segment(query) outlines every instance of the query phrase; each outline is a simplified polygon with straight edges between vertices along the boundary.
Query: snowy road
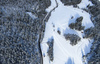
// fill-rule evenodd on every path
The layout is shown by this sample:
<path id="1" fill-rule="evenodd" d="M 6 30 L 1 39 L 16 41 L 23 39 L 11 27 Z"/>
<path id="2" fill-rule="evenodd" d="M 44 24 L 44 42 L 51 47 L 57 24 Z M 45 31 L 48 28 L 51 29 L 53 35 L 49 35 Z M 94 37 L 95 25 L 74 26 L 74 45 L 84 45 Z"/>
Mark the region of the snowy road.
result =
<path id="1" fill-rule="evenodd" d="M 75 8 L 72 6 L 64 6 L 64 4 L 59 0 L 57 0 L 58 6 L 59 7 L 55 8 L 55 10 L 52 10 L 53 8 L 56 7 L 56 1 L 52 0 L 51 1 L 51 5 L 47 10 L 46 8 L 47 13 L 48 11 L 49 13 L 52 9 L 51 16 L 46 24 L 45 33 L 44 38 L 41 44 L 42 54 L 46 56 L 43 57 L 43 64 L 82 64 L 86 63 L 87 64 L 87 63 L 86 59 L 84 63 L 83 60 L 82 56 L 85 55 L 90 52 L 90 48 L 92 44 L 92 41 L 94 40 L 83 38 L 84 33 L 83 32 L 82 34 L 83 30 L 79 31 L 74 29 L 70 29 L 69 26 L 70 23 L 74 23 L 77 18 L 81 16 L 83 17 L 82 24 L 82 26 L 85 26 L 85 29 L 92 27 L 94 27 L 94 26 L 91 20 L 90 21 L 90 17 L 89 13 L 85 12 L 87 11 L 82 10 L 82 8 L 87 8 L 85 7 L 89 4 L 92 5 L 90 1 L 86 0 L 82 0 L 82 1 L 79 5 L 78 3 L 79 8 Z M 79 36 L 80 38 L 81 36 L 81 41 L 77 42 L 79 43 L 73 46 L 71 45 L 69 40 L 66 40 L 64 36 L 62 36 L 66 33 L 67 35 L 68 33 L 71 34 L 75 34 Z M 53 37 L 54 39 L 54 44 L 53 49 L 54 59 L 55 60 L 51 61 L 50 60 L 47 53 L 48 49 L 48 47 L 47 43 L 49 38 L 50 38 Z M 60 29 L 61 33 L 62 34 L 58 34 L 57 32 L 58 28 Z M 70 18 L 73 17 L 73 19 Z"/>

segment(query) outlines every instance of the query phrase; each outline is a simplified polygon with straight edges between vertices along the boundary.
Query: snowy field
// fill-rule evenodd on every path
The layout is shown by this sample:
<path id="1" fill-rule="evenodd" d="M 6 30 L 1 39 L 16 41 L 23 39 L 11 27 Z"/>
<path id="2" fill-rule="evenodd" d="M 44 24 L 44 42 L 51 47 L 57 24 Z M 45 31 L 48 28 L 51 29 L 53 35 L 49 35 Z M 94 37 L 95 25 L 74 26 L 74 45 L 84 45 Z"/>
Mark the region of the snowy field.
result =
<path id="1" fill-rule="evenodd" d="M 82 57 L 84 55 L 85 55 L 90 52 L 90 48 L 92 44 L 92 41 L 94 41 L 88 38 L 86 39 L 87 38 L 83 38 L 84 32 L 83 34 L 83 30 L 79 31 L 78 30 L 70 29 L 69 26 L 70 23 L 74 23 L 77 18 L 81 16 L 83 16 L 82 25 L 83 26 L 85 26 L 85 29 L 92 27 L 94 27 L 94 26 L 91 20 L 90 21 L 90 17 L 89 13 L 85 12 L 87 11 L 82 10 L 82 8 L 86 8 L 86 6 L 90 4 L 92 7 L 92 3 L 90 1 L 86 0 L 82 0 L 80 4 L 78 4 L 79 8 L 75 8 L 72 6 L 64 6 L 64 4 L 59 0 L 57 0 L 58 6 L 54 11 L 52 11 L 51 15 L 47 23 L 46 24 L 45 33 L 44 38 L 41 44 L 42 54 L 46 56 L 43 57 L 43 64 L 87 64 L 87 60 L 85 58 L 85 62 Z M 71 34 L 75 34 L 79 36 L 80 38 L 81 36 L 81 41 L 77 42 L 79 43 L 73 46 L 71 45 L 69 40 L 66 40 L 64 36 L 62 36 L 66 33 L 67 35 L 68 33 Z M 48 47 L 47 43 L 49 38 L 50 38 L 53 37 L 54 39 L 54 44 L 53 48 L 54 60 L 52 61 L 51 62 L 47 53 L 48 49 Z M 55 0 L 51 0 L 51 6 L 45 10 L 48 12 L 56 6 L 56 4 Z M 59 29 L 61 32 L 61 34 L 58 34 L 57 30 Z M 73 19 L 70 18 L 73 17 Z"/>

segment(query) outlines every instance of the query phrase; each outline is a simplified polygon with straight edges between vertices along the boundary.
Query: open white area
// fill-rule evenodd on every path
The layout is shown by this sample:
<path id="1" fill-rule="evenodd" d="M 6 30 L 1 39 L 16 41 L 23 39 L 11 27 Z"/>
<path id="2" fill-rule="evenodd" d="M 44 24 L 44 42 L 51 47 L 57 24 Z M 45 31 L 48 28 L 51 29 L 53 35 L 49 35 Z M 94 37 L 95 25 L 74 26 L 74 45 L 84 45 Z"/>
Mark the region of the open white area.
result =
<path id="1" fill-rule="evenodd" d="M 94 5 L 90 2 L 92 1 L 86 0 L 82 0 L 80 4 L 78 4 L 79 8 L 86 8 L 89 4 L 90 6 Z"/>
<path id="2" fill-rule="evenodd" d="M 75 8 L 72 6 L 64 6 L 60 0 L 57 0 L 58 4 L 58 7 L 52 12 L 50 17 L 47 23 L 46 22 L 45 34 L 43 40 L 41 44 L 42 53 L 44 57 L 43 58 L 43 64 L 84 64 L 83 61 L 82 56 L 85 55 L 90 52 L 90 48 L 92 45 L 93 40 L 89 39 L 87 39 L 83 38 L 84 33 L 81 32 L 83 31 L 79 31 L 72 29 L 69 28 L 69 24 L 75 22 L 75 21 L 78 17 L 83 16 L 83 18 L 82 25 L 85 26 L 85 29 L 92 27 L 94 27 L 94 26 L 91 20 L 90 21 L 90 17 L 89 13 L 85 12 L 84 10 L 80 9 L 81 8 L 85 8 L 87 5 L 91 3 L 90 1 L 86 0 L 82 0 L 82 2 L 77 6 L 81 7 L 79 8 Z M 66 40 L 64 36 L 63 37 L 64 33 L 76 34 L 77 35 L 80 37 L 81 37 L 81 41 L 77 42 L 79 43 L 73 46 L 71 45 L 69 40 Z M 54 45 L 53 49 L 54 59 L 53 61 L 50 61 L 47 53 L 48 49 L 48 47 L 47 42 L 49 38 L 50 38 L 53 37 L 54 39 Z M 51 4 L 52 3 L 50 7 L 47 9 L 45 9 L 49 12 L 55 5 L 56 7 L 55 0 L 51 0 Z M 57 29 L 59 28 L 61 32 L 61 35 L 57 33 Z M 87 64 L 86 59 L 85 62 Z M 70 18 L 73 17 L 73 19 Z M 56 27 L 53 27 L 54 26 Z"/>
<path id="3" fill-rule="evenodd" d="M 36 19 L 37 17 L 33 14 L 31 12 L 27 12 L 27 14 L 29 14 L 31 18 Z"/>

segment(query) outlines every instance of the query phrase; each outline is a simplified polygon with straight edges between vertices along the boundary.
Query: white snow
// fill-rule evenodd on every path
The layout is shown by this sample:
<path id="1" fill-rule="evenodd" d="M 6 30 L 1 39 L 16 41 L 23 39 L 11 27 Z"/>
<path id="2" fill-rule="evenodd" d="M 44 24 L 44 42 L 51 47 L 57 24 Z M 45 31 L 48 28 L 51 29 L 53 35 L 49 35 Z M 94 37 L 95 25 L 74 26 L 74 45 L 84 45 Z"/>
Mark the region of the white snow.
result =
<path id="1" fill-rule="evenodd" d="M 79 8 L 85 8 L 89 5 L 92 6 L 93 4 L 88 0 L 82 0 L 80 4 L 78 4 Z"/>
<path id="2" fill-rule="evenodd" d="M 84 64 L 83 61 L 82 56 L 88 54 L 86 53 L 90 52 L 90 48 L 92 44 L 92 41 L 94 40 L 88 39 L 83 39 L 83 37 L 81 36 L 85 35 L 81 32 L 83 31 L 79 31 L 75 30 L 69 28 L 69 24 L 73 22 L 75 22 L 76 18 L 81 17 L 79 16 L 83 16 L 83 18 L 82 25 L 85 26 L 85 29 L 92 27 L 94 27 L 94 26 L 91 20 L 90 21 L 90 17 L 89 13 L 88 13 L 81 9 L 75 8 L 72 6 L 65 6 L 59 1 L 61 0 L 57 0 L 58 4 L 58 7 L 52 12 L 50 17 L 47 23 L 46 22 L 45 34 L 43 40 L 41 44 L 42 53 L 44 57 L 43 58 L 43 64 Z M 81 41 L 79 41 L 77 45 L 74 46 L 70 45 L 70 41 L 65 39 L 63 35 L 65 33 L 67 33 L 79 35 L 77 36 L 81 37 Z M 52 35 L 54 39 L 54 45 L 53 49 L 54 48 L 53 52 L 54 54 L 54 58 L 53 62 L 49 60 L 48 53 L 47 55 L 48 47 L 47 42 L 50 37 L 51 39 Z M 86 0 L 82 0 L 82 1 L 78 6 L 81 8 L 85 8 L 89 3 L 90 5 L 90 1 Z M 57 6 L 56 5 L 54 1 L 56 0 L 51 0 L 51 4 L 52 3 L 50 7 L 47 9 L 45 10 L 49 12 L 49 11 L 54 8 L 53 7 Z M 58 27 L 61 31 L 61 35 L 60 36 L 57 32 Z M 75 18 L 71 19 L 72 15 Z M 55 27 L 52 26 L 54 25 Z M 85 63 L 87 63 L 86 61 Z"/>
<path id="3" fill-rule="evenodd" d="M 27 15 L 28 13 L 31 17 L 32 18 L 34 19 L 37 18 L 35 15 L 30 12 L 27 12 Z"/>

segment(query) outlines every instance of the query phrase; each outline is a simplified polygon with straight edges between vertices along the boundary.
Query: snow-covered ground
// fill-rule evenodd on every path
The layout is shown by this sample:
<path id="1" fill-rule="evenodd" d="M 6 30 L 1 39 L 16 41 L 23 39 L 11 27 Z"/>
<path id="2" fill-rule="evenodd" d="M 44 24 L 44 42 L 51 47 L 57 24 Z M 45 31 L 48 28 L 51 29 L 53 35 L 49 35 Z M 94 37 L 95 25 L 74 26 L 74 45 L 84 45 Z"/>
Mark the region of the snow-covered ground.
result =
<path id="1" fill-rule="evenodd" d="M 88 54 L 86 53 L 90 52 L 90 48 L 92 44 L 92 41 L 94 40 L 83 38 L 84 33 L 83 35 L 82 31 L 79 31 L 72 29 L 69 28 L 69 24 L 75 22 L 75 21 L 78 17 L 83 16 L 82 26 L 85 26 L 85 29 L 92 27 L 94 27 L 94 26 L 91 20 L 90 21 L 90 17 L 89 13 L 88 13 L 81 9 L 82 8 L 87 8 L 85 7 L 89 4 L 92 5 L 92 3 L 90 1 L 86 0 L 82 0 L 82 1 L 79 5 L 78 3 L 79 8 L 75 8 L 72 6 L 64 6 L 64 4 L 59 0 L 57 0 L 58 6 L 54 11 L 52 11 L 51 15 L 47 23 L 46 24 L 45 33 L 44 38 L 41 44 L 42 54 L 44 55 L 45 53 L 45 57 L 43 57 L 43 64 L 84 64 L 83 61 L 82 56 Z M 64 33 L 76 34 L 77 35 L 80 37 L 81 37 L 81 41 L 77 42 L 79 43 L 73 46 L 71 45 L 69 40 L 66 40 L 64 36 L 63 37 Z M 54 59 L 53 61 L 50 61 L 47 53 L 48 49 L 48 47 L 47 42 L 49 38 L 50 38 L 53 37 L 54 39 L 54 45 L 53 49 Z M 47 9 L 45 10 L 49 12 L 50 12 L 51 9 L 56 6 L 56 4 L 55 0 L 51 0 L 51 4 L 52 3 L 50 7 Z M 61 33 L 61 34 L 60 36 L 57 32 L 58 28 L 60 29 Z M 73 19 L 70 18 L 73 16 Z M 85 63 L 87 63 L 86 60 Z M 54 26 L 56 27 L 53 27 Z"/>

